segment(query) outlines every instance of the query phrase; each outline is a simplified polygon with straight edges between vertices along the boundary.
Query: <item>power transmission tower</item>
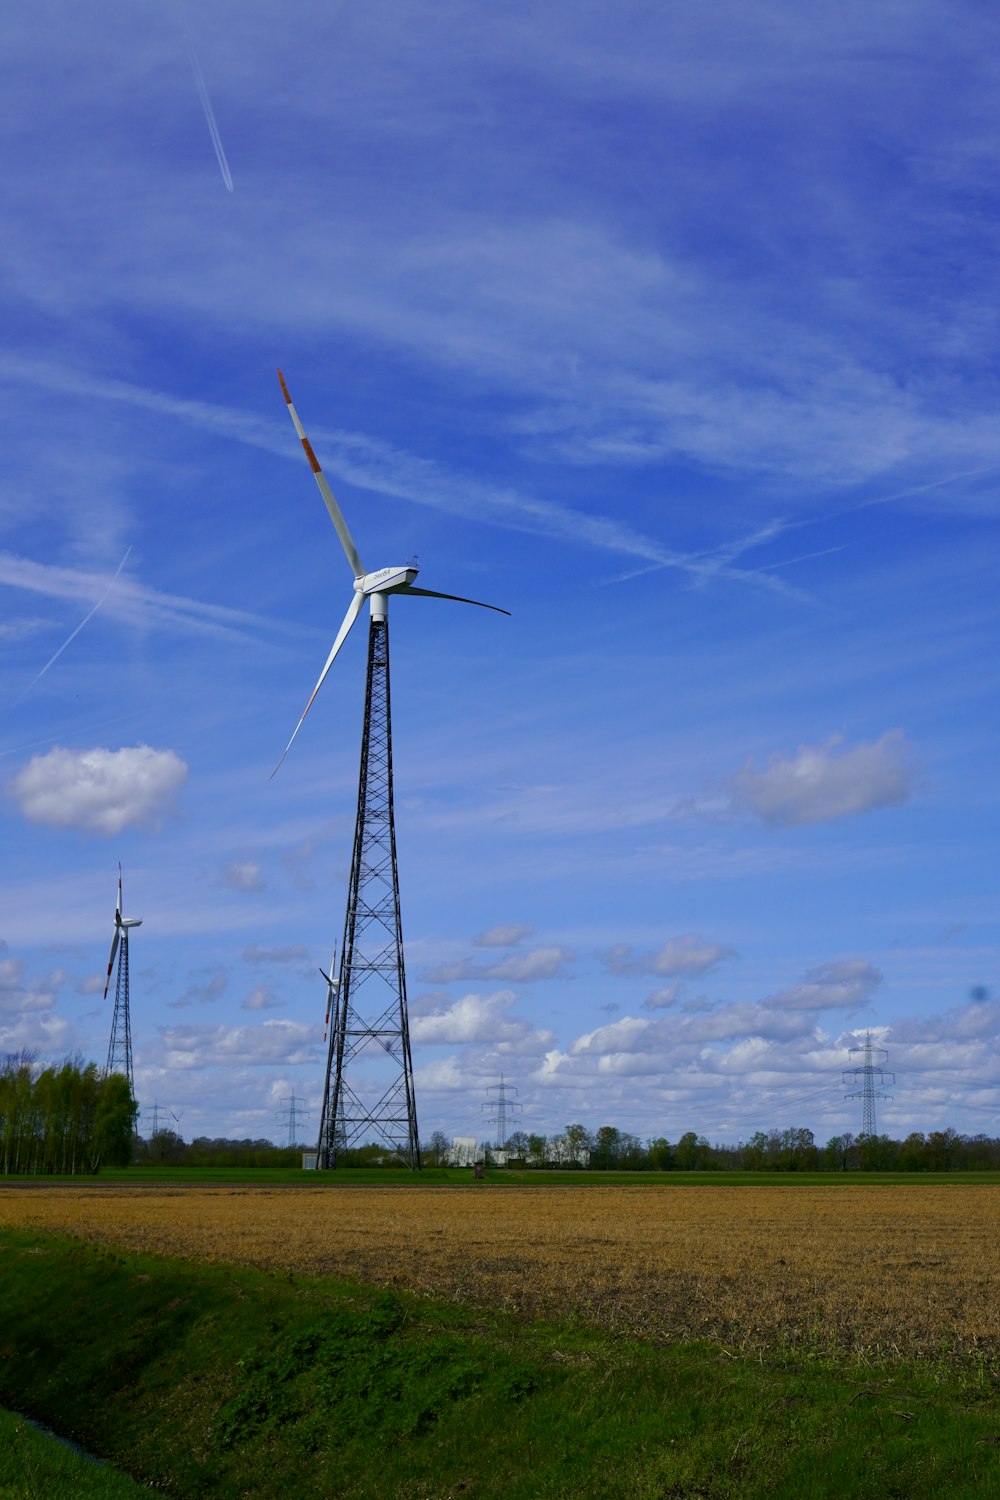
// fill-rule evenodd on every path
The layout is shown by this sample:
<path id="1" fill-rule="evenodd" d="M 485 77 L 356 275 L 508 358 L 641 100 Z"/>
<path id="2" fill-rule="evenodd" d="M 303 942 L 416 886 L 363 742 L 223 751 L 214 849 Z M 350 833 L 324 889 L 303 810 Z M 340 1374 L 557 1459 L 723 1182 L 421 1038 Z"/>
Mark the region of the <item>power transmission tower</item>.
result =
<path id="1" fill-rule="evenodd" d="M 488 1123 L 495 1123 L 495 1145 L 498 1150 L 503 1149 L 508 1139 L 508 1114 L 523 1108 L 521 1104 L 508 1096 L 517 1094 L 517 1089 L 505 1083 L 503 1073 L 499 1085 L 487 1086 L 487 1093 L 497 1092 L 497 1100 L 490 1099 L 481 1106 L 482 1110 L 490 1112 Z"/>
<path id="2" fill-rule="evenodd" d="M 160 1106 L 157 1100 L 154 1100 L 152 1107 L 152 1129 L 151 1134 L 155 1136 L 160 1128 L 160 1116 L 161 1112 L 168 1115 L 173 1119 L 175 1126 L 179 1126 L 183 1116 L 183 1111 L 179 1113 L 165 1106 Z M 162 1127 L 166 1130 L 170 1127 Z"/>
<path id="3" fill-rule="evenodd" d="M 288 1126 L 288 1148 L 294 1147 L 297 1143 L 298 1120 L 311 1111 L 296 1107 L 304 1103 L 304 1100 L 298 1098 L 294 1094 L 289 1098 L 280 1100 L 283 1105 L 288 1107 L 278 1112 L 278 1118 Z"/>
<path id="4" fill-rule="evenodd" d="M 414 1171 L 421 1167 L 407 1008 L 393 805 L 388 627 L 384 608 L 377 614 L 373 597 L 355 835 L 338 981 L 336 985 L 317 1152 L 319 1168 L 333 1168 L 344 1152 L 374 1135 Z M 362 1078 L 360 1063 L 382 1063 Z"/>
<path id="5" fill-rule="evenodd" d="M 862 1053 L 864 1061 L 860 1065 L 843 1072 L 844 1083 L 861 1081 L 862 1087 L 844 1095 L 847 1100 L 861 1098 L 863 1102 L 863 1119 L 862 1132 L 866 1138 L 873 1139 L 876 1135 L 875 1099 L 891 1100 L 892 1096 L 881 1091 L 885 1083 L 895 1084 L 894 1074 L 886 1071 L 874 1061 L 876 1054 L 888 1061 L 888 1054 L 885 1048 L 872 1047 L 871 1032 L 867 1031 L 864 1047 L 850 1048 L 851 1055 L 858 1052 Z"/>

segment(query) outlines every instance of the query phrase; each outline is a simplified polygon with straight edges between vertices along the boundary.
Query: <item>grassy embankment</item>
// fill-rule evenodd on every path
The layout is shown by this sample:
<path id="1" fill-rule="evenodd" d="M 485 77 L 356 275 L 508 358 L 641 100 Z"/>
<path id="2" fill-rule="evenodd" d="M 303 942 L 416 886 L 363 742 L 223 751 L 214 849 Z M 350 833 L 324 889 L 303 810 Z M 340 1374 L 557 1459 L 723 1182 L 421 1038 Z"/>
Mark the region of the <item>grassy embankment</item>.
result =
<path id="1" fill-rule="evenodd" d="M 0 1232 L 0 1397 L 181 1500 L 284 1496 L 440 1500 L 450 1497 L 704 1497 L 977 1497 L 1000 1496 L 1000 1421 L 995 1376 L 985 1360 L 852 1365 L 817 1347 L 744 1361 L 706 1344 L 667 1347 L 574 1324 L 544 1325 L 434 1299 L 234 1268 L 123 1254 L 31 1230 Z"/>

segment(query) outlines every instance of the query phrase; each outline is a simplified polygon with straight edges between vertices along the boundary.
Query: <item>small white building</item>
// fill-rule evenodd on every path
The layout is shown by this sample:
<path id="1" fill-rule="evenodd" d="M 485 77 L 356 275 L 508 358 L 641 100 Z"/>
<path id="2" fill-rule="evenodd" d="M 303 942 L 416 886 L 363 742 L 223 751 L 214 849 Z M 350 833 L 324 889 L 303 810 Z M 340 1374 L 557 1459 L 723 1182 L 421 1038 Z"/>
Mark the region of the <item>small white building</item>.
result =
<path id="1" fill-rule="evenodd" d="M 479 1147 L 476 1137 L 455 1136 L 447 1153 L 447 1165 L 458 1167 L 472 1167 L 479 1156 Z"/>

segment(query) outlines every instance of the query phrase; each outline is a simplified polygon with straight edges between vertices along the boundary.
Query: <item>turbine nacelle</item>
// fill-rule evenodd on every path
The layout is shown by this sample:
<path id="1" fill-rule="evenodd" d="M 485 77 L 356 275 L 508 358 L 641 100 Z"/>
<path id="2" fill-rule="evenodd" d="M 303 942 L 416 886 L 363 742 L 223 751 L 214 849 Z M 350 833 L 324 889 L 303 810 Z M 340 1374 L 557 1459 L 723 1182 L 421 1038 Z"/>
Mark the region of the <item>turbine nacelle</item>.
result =
<path id="1" fill-rule="evenodd" d="M 368 596 L 377 593 L 389 593 L 410 587 L 420 571 L 413 563 L 400 567 L 389 567 L 355 578 L 354 585 L 355 592 Z"/>
<path id="2" fill-rule="evenodd" d="M 112 972 L 123 930 L 127 934 L 127 930 L 141 925 L 142 919 L 122 917 L 122 873 L 120 863 L 115 912 L 115 923 L 104 991 L 104 999 L 106 1000 Z"/>

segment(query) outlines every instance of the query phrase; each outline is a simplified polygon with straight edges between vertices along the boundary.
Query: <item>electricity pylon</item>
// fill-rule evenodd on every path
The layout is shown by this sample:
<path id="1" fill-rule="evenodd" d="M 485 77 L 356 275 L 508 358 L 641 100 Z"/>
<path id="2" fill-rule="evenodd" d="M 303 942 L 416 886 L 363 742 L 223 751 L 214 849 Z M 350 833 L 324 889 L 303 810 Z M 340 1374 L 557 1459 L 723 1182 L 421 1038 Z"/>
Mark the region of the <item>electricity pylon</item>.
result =
<path id="1" fill-rule="evenodd" d="M 881 1091 L 882 1085 L 895 1082 L 894 1074 L 886 1071 L 872 1059 L 878 1054 L 888 1060 L 887 1049 L 873 1047 L 869 1029 L 863 1048 L 851 1048 L 850 1053 L 862 1052 L 863 1064 L 844 1071 L 844 1083 L 862 1081 L 862 1087 L 844 1095 L 846 1100 L 861 1098 L 863 1102 L 863 1118 L 862 1133 L 871 1140 L 876 1134 L 875 1099 L 891 1100 L 892 1096 Z"/>
<path id="2" fill-rule="evenodd" d="M 283 1123 L 287 1123 L 288 1131 L 288 1147 L 292 1148 L 298 1144 L 298 1124 L 302 1117 L 310 1112 L 301 1108 L 304 1100 L 296 1096 L 293 1091 L 293 1095 L 280 1101 L 286 1108 L 278 1112 L 278 1118 Z"/>
<path id="3" fill-rule="evenodd" d="M 481 1106 L 482 1110 L 490 1112 L 489 1123 L 496 1123 L 495 1147 L 500 1150 L 505 1147 L 508 1136 L 508 1113 L 521 1109 L 522 1105 L 508 1096 L 517 1094 L 518 1090 L 514 1087 L 505 1083 L 503 1073 L 499 1085 L 487 1086 L 487 1093 L 496 1091 L 498 1096 L 496 1101 L 490 1099 Z"/>

